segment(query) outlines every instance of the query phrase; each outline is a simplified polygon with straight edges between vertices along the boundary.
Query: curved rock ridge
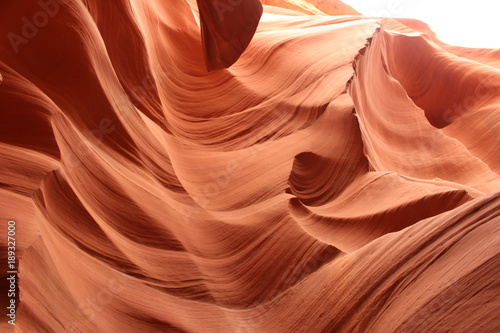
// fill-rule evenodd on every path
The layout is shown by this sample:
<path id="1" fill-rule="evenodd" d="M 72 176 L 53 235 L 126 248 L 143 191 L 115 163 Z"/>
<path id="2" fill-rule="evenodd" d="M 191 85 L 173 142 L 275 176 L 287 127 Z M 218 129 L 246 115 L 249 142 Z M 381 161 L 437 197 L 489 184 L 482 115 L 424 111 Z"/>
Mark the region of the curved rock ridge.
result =
<path id="1" fill-rule="evenodd" d="M 500 330 L 499 270 L 500 264 L 500 50 L 458 48 L 442 43 L 426 24 L 417 20 L 366 18 L 339 1 L 276 1 L 196 0 L 44 0 L 1 2 L 0 83 L 0 210 L 3 231 L 10 220 L 16 221 L 17 292 L 15 332 L 408 332 L 494 332 Z M 14 326 L 2 320 L 1 331 L 14 332 Z M 0 272 L 3 290 L 8 289 L 6 272 Z M 1 252 L 7 253 L 7 239 L 1 239 Z M 10 302 L 2 290 L 2 302 Z"/>

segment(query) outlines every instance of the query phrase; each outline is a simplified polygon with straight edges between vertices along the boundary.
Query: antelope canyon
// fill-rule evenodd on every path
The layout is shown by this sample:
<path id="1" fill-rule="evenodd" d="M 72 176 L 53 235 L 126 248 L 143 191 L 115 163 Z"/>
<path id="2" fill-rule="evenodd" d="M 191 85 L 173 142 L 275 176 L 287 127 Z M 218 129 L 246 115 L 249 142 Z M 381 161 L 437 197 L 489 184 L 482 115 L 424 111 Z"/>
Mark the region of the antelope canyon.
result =
<path id="1" fill-rule="evenodd" d="M 2 332 L 44 333 L 151 332 L 277 333 L 300 332 L 500 332 L 500 49 L 473 49 L 445 44 L 424 22 L 414 19 L 367 17 L 338 0 L 1 0 L 0 6 L 0 183 Z"/>

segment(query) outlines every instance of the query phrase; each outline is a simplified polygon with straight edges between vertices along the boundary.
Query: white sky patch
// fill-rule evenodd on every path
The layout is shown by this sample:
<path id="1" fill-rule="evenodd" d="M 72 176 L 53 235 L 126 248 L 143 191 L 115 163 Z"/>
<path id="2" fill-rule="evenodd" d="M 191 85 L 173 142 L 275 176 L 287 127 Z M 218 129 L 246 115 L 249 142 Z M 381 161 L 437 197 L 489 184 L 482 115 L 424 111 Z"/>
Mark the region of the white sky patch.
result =
<path id="1" fill-rule="evenodd" d="M 426 22 L 443 42 L 453 45 L 483 48 L 500 48 L 500 0 L 494 0 L 381 0 L 342 0 L 366 16 L 376 16 L 400 18 L 414 18 Z"/>

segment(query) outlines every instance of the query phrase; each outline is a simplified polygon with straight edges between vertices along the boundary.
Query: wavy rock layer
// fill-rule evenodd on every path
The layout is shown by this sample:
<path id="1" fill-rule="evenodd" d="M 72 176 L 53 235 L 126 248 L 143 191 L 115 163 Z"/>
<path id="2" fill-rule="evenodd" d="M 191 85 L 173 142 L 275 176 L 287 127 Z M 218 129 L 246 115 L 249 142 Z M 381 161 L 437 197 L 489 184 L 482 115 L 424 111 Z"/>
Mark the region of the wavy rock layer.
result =
<path id="1" fill-rule="evenodd" d="M 20 301 L 15 328 L 21 332 L 461 332 L 500 330 L 498 290 L 500 223 L 500 51 L 458 48 L 444 44 L 420 21 L 365 18 L 336 2 L 275 1 L 265 6 L 257 31 L 234 32 L 203 5 L 226 9 L 223 16 L 244 13 L 238 1 L 219 3 L 199 0 L 167 1 L 159 0 L 10 1 L 1 3 L 0 67 L 0 199 L 2 221 L 17 221 L 17 254 L 20 259 Z M 207 72 L 205 60 L 212 69 L 227 66 L 240 57 L 229 69 Z"/>

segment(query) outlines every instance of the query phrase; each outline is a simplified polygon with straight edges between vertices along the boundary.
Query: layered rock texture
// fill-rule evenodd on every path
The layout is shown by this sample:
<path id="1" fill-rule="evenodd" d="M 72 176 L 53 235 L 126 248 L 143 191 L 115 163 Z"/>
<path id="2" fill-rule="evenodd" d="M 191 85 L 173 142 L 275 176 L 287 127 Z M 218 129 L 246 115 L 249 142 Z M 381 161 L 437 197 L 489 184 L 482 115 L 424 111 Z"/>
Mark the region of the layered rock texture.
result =
<path id="1" fill-rule="evenodd" d="M 3 234 L 10 219 L 16 221 L 19 294 L 15 328 L 3 318 L 0 328 L 6 332 L 211 332 L 500 332 L 499 268 L 500 254 L 500 50 L 460 48 L 441 43 L 427 25 L 417 20 L 369 18 L 338 1 L 273 0 L 260 3 L 255 0 L 28 0 L 0 2 L 0 207 Z M 6 280 L 7 237 L 1 237 L 2 281 Z M 2 282 L 2 304 L 8 304 Z"/>

